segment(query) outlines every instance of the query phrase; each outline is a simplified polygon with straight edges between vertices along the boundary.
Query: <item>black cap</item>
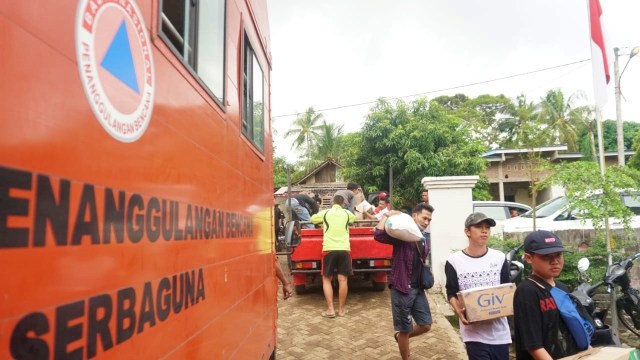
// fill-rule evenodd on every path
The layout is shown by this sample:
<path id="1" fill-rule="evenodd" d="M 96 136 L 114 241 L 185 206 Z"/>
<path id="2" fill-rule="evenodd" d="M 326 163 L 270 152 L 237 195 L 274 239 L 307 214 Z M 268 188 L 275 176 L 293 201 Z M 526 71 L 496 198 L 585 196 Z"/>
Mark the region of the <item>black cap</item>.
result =
<path id="1" fill-rule="evenodd" d="M 495 220 L 480 212 L 475 212 L 471 214 L 470 214 L 465 221 L 465 228 L 469 228 L 474 225 L 476 225 L 482 222 L 487 222 L 491 228 L 492 227 L 496 225 L 496 224 Z"/>
<path id="2" fill-rule="evenodd" d="M 563 245 L 559 237 L 553 233 L 545 230 L 538 230 L 527 235 L 524 240 L 524 251 L 527 253 L 534 253 L 544 255 L 559 252 L 565 252 L 569 251 Z"/>

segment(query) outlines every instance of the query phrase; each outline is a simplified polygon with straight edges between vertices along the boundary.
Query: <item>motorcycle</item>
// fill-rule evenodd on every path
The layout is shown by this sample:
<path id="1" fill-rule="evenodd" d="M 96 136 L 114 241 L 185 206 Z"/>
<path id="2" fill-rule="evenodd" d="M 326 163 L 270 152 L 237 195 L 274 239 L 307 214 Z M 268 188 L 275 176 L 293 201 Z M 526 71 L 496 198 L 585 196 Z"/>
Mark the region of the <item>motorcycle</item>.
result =
<path id="1" fill-rule="evenodd" d="M 516 254 L 522 249 L 523 245 L 520 245 L 507 252 L 506 257 L 509 264 L 510 277 L 510 281 L 518 285 L 522 279 L 524 267 L 523 263 L 519 261 L 515 260 Z"/>
<path id="2" fill-rule="evenodd" d="M 608 312 L 607 308 L 597 308 L 593 298 L 598 288 L 606 282 L 601 281 L 593 285 L 589 284 L 586 274 L 590 264 L 588 258 L 581 258 L 578 262 L 579 279 L 581 282 L 574 290 L 571 294 L 582 306 L 592 318 L 595 325 L 595 331 L 591 341 L 591 346 L 604 346 L 611 345 L 620 346 L 620 340 L 616 332 L 608 325 L 604 323 L 606 317 Z"/>
<path id="3" fill-rule="evenodd" d="M 596 289 L 605 284 L 609 293 L 616 287 L 620 287 L 620 294 L 616 300 L 618 318 L 627 329 L 640 337 L 640 292 L 636 289 L 631 287 L 628 272 L 633 265 L 634 261 L 640 258 L 640 253 L 636 253 L 633 257 L 622 260 L 609 266 L 603 280 L 591 286 L 583 288 L 583 292 L 590 296 L 594 294 Z M 579 261 L 586 260 L 586 265 L 585 272 L 588 267 L 588 259 L 584 258 Z"/>
<path id="4" fill-rule="evenodd" d="M 521 282 L 523 275 L 524 266 L 522 262 L 516 260 L 516 254 L 522 249 L 523 245 L 520 245 L 506 252 L 506 259 L 509 265 L 510 279 L 511 282 L 517 285 Z M 515 339 L 515 326 L 514 319 L 513 315 L 509 315 L 507 319 L 511 333 L 512 339 Z"/>

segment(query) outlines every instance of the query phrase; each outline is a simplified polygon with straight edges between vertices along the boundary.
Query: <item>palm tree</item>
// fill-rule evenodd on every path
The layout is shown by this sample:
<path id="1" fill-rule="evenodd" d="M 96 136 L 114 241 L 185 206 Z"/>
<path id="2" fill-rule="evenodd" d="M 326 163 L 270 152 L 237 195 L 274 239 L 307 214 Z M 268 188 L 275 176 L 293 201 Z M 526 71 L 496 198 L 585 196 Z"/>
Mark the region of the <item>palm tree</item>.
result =
<path id="1" fill-rule="evenodd" d="M 498 129 L 503 134 L 499 145 L 504 148 L 529 148 L 533 145 L 538 146 L 541 144 L 532 144 L 533 141 L 545 143 L 546 139 L 541 138 L 542 125 L 538 120 L 539 106 L 527 100 L 526 95 L 522 94 L 515 98 L 514 107 L 510 116 L 502 120 Z"/>
<path id="2" fill-rule="evenodd" d="M 332 123 L 327 123 L 325 119 L 320 127 L 318 132 L 315 136 L 315 148 L 312 154 L 312 159 L 315 164 L 316 165 L 328 158 L 331 158 L 339 161 L 341 156 L 341 138 L 343 134 L 343 125 L 337 126 Z"/>
<path id="3" fill-rule="evenodd" d="M 583 92 L 577 92 L 569 97 L 566 102 L 562 91 L 558 89 L 549 90 L 541 102 L 541 116 L 545 123 L 549 126 L 556 141 L 567 145 L 568 151 L 573 152 L 578 151 L 578 134 L 588 121 L 584 117 L 589 114 L 583 110 L 577 110 L 582 106 L 577 106 L 578 102 L 586 97 Z"/>
<path id="4" fill-rule="evenodd" d="M 571 110 L 570 117 L 576 119 L 576 121 L 582 129 L 586 130 L 588 135 L 589 149 L 591 159 L 595 162 L 599 161 L 598 160 L 596 149 L 596 145 L 594 133 L 597 125 L 595 117 L 595 112 L 593 107 L 586 105 L 575 108 Z"/>
<path id="5" fill-rule="evenodd" d="M 323 119 L 323 115 L 320 113 L 316 113 L 313 107 L 309 107 L 305 112 L 297 116 L 291 129 L 290 129 L 284 134 L 285 138 L 294 137 L 294 141 L 292 145 L 292 149 L 303 150 L 307 159 L 310 159 L 310 154 L 312 147 L 313 141 L 320 128 L 319 122 Z"/>

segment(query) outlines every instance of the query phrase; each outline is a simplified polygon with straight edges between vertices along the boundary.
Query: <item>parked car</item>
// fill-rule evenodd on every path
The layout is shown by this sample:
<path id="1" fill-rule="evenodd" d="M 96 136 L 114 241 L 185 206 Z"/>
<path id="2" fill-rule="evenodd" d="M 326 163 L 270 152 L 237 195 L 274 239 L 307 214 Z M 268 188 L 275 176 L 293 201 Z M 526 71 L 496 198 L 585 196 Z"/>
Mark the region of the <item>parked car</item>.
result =
<path id="1" fill-rule="evenodd" d="M 530 206 L 523 204 L 514 202 L 494 201 L 474 201 L 473 204 L 474 208 L 474 212 L 481 212 L 497 221 L 505 220 L 512 217 L 511 210 L 517 210 L 518 216 L 523 214 L 531 210 Z"/>
<path id="2" fill-rule="evenodd" d="M 558 231 L 559 230 L 593 230 L 592 222 L 581 215 L 580 211 L 570 208 L 566 196 L 561 196 L 543 203 L 536 207 L 535 218 L 536 216 L 536 228 L 540 230 Z M 533 211 L 530 211 L 518 217 L 509 219 L 502 224 L 504 233 L 511 233 L 528 232 L 533 231 Z M 633 228 L 640 228 L 640 192 L 634 193 L 621 192 L 620 195 L 624 204 L 635 214 L 630 221 Z M 621 228 L 622 225 L 619 219 L 611 218 L 609 223 L 612 228 Z M 597 202 L 597 194 L 593 199 Z"/>

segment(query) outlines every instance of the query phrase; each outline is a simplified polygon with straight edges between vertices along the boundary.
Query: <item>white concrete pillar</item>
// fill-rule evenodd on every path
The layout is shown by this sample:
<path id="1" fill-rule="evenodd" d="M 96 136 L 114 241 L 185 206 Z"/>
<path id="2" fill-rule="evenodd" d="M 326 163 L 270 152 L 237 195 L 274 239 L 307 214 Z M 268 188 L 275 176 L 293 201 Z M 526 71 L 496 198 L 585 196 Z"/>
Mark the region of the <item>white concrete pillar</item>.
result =
<path id="1" fill-rule="evenodd" d="M 431 260 L 435 283 L 434 288 L 440 286 L 440 290 L 444 292 L 444 287 L 446 280 L 444 269 L 447 257 L 453 252 L 465 248 L 468 244 L 468 240 L 464 232 L 464 223 L 468 215 L 473 212 L 472 195 L 472 190 L 480 176 L 450 176 L 446 177 L 426 177 L 421 180 L 425 189 L 429 190 L 429 204 L 435 208 L 431 225 Z"/>
<path id="2" fill-rule="evenodd" d="M 498 174 L 499 194 L 499 201 L 505 201 L 504 198 L 504 181 L 503 166 L 503 162 L 502 160 L 499 164 L 498 169 Z"/>

